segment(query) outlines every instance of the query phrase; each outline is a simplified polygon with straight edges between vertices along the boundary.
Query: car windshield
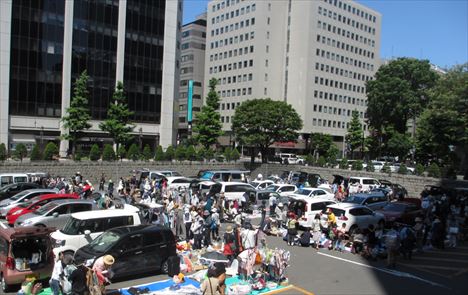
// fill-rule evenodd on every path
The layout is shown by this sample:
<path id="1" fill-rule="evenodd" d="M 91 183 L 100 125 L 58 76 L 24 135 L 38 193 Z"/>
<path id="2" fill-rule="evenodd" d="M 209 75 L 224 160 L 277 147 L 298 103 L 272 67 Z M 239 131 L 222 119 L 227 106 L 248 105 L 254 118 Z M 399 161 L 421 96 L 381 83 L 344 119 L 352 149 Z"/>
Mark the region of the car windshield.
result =
<path id="1" fill-rule="evenodd" d="M 210 179 L 212 178 L 214 173 L 210 172 L 204 172 L 201 176 L 200 178 L 203 179 Z"/>
<path id="2" fill-rule="evenodd" d="M 295 192 L 295 194 L 308 196 L 311 192 L 311 190 L 305 189 L 299 189 L 299 190 Z"/>
<path id="3" fill-rule="evenodd" d="M 273 191 L 277 191 L 279 187 L 278 185 L 271 185 L 267 187 L 266 190 Z"/>
<path id="4" fill-rule="evenodd" d="M 109 249 L 119 240 L 120 236 L 114 232 L 112 231 L 108 231 L 110 232 L 105 232 L 98 237 L 89 244 L 89 248 L 93 250 L 93 252 L 102 253 L 106 252 Z"/>
<path id="5" fill-rule="evenodd" d="M 22 192 L 20 192 L 10 198 L 10 200 L 11 200 L 15 201 L 20 199 L 27 195 L 30 192 L 24 191 Z"/>
<path id="6" fill-rule="evenodd" d="M 402 212 L 405 210 L 406 206 L 407 205 L 395 203 L 391 203 L 387 205 L 381 210 L 385 211 L 389 211 Z"/>
<path id="7" fill-rule="evenodd" d="M 250 184 L 255 187 L 256 187 L 261 183 L 257 182 L 251 182 Z"/>
<path id="8" fill-rule="evenodd" d="M 58 206 L 58 204 L 52 202 L 45 205 L 34 211 L 33 212 L 34 214 L 39 215 L 44 215 L 51 210 L 52 210 Z"/>
<path id="9" fill-rule="evenodd" d="M 349 203 L 361 204 L 363 203 L 365 199 L 364 197 L 356 196 L 350 196 L 344 200 L 344 202 Z"/>
<path id="10" fill-rule="evenodd" d="M 70 217 L 64 227 L 60 231 L 63 233 L 67 235 L 78 235 L 79 233 L 79 229 L 81 228 L 81 224 L 85 222 L 82 220 L 71 217 Z"/>

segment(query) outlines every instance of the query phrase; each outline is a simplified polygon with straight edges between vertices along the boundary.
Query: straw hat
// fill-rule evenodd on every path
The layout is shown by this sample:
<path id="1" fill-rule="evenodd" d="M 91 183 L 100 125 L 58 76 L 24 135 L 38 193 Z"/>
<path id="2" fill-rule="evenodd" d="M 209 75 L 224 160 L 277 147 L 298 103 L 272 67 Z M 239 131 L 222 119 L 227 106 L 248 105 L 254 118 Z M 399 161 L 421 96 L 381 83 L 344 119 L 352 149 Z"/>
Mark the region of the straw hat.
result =
<path id="1" fill-rule="evenodd" d="M 233 227 L 230 225 L 229 224 L 226 228 L 226 233 L 232 233 L 233 231 Z"/>
<path id="2" fill-rule="evenodd" d="M 110 255 L 105 255 L 103 258 L 103 262 L 107 265 L 113 265 L 115 261 L 114 257 Z"/>

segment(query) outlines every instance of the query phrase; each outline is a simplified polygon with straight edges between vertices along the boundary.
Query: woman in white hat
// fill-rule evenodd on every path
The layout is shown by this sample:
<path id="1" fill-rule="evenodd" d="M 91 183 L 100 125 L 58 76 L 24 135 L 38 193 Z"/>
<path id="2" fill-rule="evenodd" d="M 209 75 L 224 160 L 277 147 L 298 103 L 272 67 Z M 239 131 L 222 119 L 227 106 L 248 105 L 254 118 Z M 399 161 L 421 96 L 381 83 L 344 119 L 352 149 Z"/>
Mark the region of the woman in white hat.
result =
<path id="1" fill-rule="evenodd" d="M 96 260 L 94 263 L 93 268 L 92 268 L 95 272 L 98 278 L 100 284 L 102 285 L 110 283 L 110 278 L 111 274 L 110 270 L 115 261 L 114 257 L 110 255 L 104 255 Z"/>

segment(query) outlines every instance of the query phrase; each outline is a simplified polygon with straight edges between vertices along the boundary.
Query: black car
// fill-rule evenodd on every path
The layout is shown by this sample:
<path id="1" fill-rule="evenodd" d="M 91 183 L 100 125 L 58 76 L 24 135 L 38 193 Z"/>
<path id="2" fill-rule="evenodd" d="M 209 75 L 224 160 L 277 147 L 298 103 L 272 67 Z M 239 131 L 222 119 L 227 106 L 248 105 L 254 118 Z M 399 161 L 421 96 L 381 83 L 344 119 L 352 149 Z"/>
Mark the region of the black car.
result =
<path id="1" fill-rule="evenodd" d="M 167 273 L 169 269 L 169 259 L 174 256 L 177 256 L 176 249 L 176 240 L 170 228 L 157 225 L 144 225 L 130 226 L 114 228 L 106 231 L 87 245 L 77 250 L 74 257 L 76 263 L 79 264 L 89 262 L 93 263 L 98 258 L 105 255 L 111 255 L 115 258 L 115 262 L 112 267 L 114 274 L 114 278 L 157 271 Z"/>
<path id="2" fill-rule="evenodd" d="M 34 183 L 14 183 L 5 186 L 0 189 L 0 201 L 11 197 L 20 192 L 25 190 L 32 189 L 42 188 L 42 186 L 38 184 Z"/>
<path id="3" fill-rule="evenodd" d="M 391 195 L 388 195 L 389 198 L 402 200 L 403 199 L 408 197 L 408 193 L 405 187 L 397 183 L 393 183 L 387 180 L 381 179 L 379 179 L 380 184 L 381 182 L 381 187 L 377 189 L 381 189 L 388 192 L 387 193 L 387 194 L 391 192 Z"/>

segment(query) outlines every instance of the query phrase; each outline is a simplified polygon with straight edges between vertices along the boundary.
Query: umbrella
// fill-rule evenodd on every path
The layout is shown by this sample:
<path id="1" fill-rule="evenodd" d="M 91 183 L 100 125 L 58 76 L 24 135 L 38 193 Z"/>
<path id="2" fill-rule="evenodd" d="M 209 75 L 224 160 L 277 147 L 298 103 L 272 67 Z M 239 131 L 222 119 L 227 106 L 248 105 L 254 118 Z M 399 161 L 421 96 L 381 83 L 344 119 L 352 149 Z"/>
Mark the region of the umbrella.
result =
<path id="1" fill-rule="evenodd" d="M 228 263 L 229 261 L 229 259 L 224 255 L 222 253 L 216 252 L 212 251 L 214 252 L 207 252 L 201 255 L 201 257 L 199 258 L 202 263 L 207 264 L 217 262 Z"/>

